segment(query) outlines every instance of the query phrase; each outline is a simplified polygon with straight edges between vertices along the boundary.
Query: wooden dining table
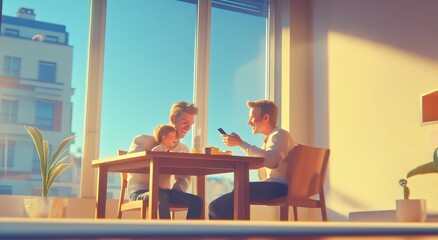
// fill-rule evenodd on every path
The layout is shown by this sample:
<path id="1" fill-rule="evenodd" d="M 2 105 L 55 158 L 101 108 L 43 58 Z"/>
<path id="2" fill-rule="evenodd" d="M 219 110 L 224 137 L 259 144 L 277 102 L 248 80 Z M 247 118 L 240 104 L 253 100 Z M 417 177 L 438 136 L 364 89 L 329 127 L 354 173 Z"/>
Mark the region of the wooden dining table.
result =
<path id="1" fill-rule="evenodd" d="M 149 184 L 150 194 L 148 206 L 148 214 L 151 219 L 158 219 L 158 197 L 159 185 L 158 183 L 160 174 L 171 174 L 197 176 L 196 185 L 196 194 L 202 198 L 205 203 L 205 181 L 207 175 L 226 173 L 234 173 L 234 219 L 239 220 L 249 220 L 250 216 L 249 185 L 249 170 L 263 167 L 264 158 L 260 157 L 254 157 L 227 155 L 188 153 L 141 151 L 124 155 L 98 159 L 92 161 L 92 166 L 97 168 L 97 182 L 96 207 L 95 218 L 105 218 L 108 173 L 113 172 L 144 173 L 149 174 L 150 178 Z M 203 212 L 202 216 L 206 216 Z"/>

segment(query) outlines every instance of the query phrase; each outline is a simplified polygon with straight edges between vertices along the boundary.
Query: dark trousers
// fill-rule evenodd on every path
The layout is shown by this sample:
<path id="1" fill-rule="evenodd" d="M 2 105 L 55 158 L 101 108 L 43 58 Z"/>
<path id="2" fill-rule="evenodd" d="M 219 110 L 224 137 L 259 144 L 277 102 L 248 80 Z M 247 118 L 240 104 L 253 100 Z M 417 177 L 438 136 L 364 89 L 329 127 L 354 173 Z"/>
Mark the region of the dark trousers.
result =
<path id="1" fill-rule="evenodd" d="M 249 192 L 250 196 L 250 201 L 255 201 L 266 200 L 285 196 L 287 195 L 288 187 L 284 184 L 273 182 L 250 182 L 250 188 Z M 210 203 L 209 208 L 209 219 L 233 219 L 234 213 L 234 190 L 231 192 L 223 195 L 219 197 Z"/>
<path id="2" fill-rule="evenodd" d="M 159 202 L 158 206 L 159 214 L 160 219 L 170 219 L 170 211 L 169 204 L 174 204 L 183 205 L 188 207 L 187 219 L 200 219 L 202 211 L 204 207 L 204 202 L 199 196 L 184 192 L 176 190 L 166 189 L 159 189 Z M 149 193 L 148 190 L 140 190 L 135 192 L 130 195 L 130 201 L 141 200 L 148 201 L 149 197 Z"/>

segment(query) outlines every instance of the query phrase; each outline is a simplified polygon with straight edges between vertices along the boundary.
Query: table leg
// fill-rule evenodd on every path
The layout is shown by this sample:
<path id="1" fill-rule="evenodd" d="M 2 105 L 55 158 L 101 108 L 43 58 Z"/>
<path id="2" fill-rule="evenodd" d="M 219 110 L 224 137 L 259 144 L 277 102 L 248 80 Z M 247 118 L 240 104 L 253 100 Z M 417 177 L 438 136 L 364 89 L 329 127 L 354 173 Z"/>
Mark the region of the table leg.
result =
<path id="1" fill-rule="evenodd" d="M 150 219 L 158 219 L 158 212 L 159 192 L 159 179 L 160 169 L 159 162 L 158 160 L 154 161 L 154 159 L 151 159 L 150 167 L 150 171 L 149 194 L 149 203 L 148 210 Z"/>
<path id="2" fill-rule="evenodd" d="M 106 203 L 107 185 L 107 180 L 108 172 L 106 167 L 98 167 L 97 170 L 97 177 L 98 181 L 97 188 L 96 203 L 96 207 L 95 218 L 105 218 Z"/>
<path id="3" fill-rule="evenodd" d="M 234 174 L 234 219 L 241 220 L 249 220 L 250 218 L 249 192 L 249 168 L 247 164 L 241 163 L 236 163 L 236 168 Z"/>
<path id="4" fill-rule="evenodd" d="M 201 214 L 201 219 L 205 219 L 205 207 L 206 202 L 205 191 L 206 187 L 205 186 L 206 182 L 206 178 L 203 174 L 202 176 L 198 176 L 196 177 L 197 181 L 196 186 L 196 194 L 200 197 L 201 197 L 204 203 L 204 207 Z"/>

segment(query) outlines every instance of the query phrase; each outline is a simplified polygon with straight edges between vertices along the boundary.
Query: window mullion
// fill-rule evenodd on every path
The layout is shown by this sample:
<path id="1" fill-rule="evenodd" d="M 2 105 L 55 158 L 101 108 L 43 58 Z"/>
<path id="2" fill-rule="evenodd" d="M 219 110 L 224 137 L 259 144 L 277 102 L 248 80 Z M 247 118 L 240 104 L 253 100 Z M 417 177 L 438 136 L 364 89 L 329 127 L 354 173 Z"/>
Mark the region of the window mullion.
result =
<path id="1" fill-rule="evenodd" d="M 193 131 L 193 146 L 199 142 L 199 146 L 197 147 L 203 148 L 207 142 L 207 134 L 208 100 L 209 78 L 210 48 L 210 37 L 211 15 L 211 0 L 203 0 L 198 2 L 197 31 L 195 42 L 195 68 L 194 91 L 194 102 L 200 109 L 204 109 L 197 115 Z M 200 137 L 196 137 L 197 134 Z"/>
<path id="2" fill-rule="evenodd" d="M 104 50 L 105 42 L 106 12 L 107 0 L 92 0 L 91 5 L 89 39 L 88 68 L 86 100 L 85 115 L 83 151 L 81 182 L 81 198 L 94 198 L 96 193 L 95 188 L 97 184 L 95 169 L 91 168 L 91 161 L 99 157 L 100 136 L 101 120 L 102 98 L 103 76 Z"/>

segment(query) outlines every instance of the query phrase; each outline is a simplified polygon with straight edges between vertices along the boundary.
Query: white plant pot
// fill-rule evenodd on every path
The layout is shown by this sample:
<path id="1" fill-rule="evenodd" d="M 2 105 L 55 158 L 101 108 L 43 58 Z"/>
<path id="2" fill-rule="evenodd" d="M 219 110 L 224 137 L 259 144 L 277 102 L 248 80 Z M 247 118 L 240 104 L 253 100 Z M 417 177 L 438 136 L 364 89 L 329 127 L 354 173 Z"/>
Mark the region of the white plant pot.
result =
<path id="1" fill-rule="evenodd" d="M 60 218 L 65 217 L 65 209 L 67 205 L 67 199 L 61 198 L 36 197 L 35 197 L 24 198 L 24 207 L 25 211 L 29 217 L 34 218 L 48 218 L 46 217 L 55 218 Z"/>
<path id="2" fill-rule="evenodd" d="M 396 214 L 398 221 L 403 222 L 423 222 L 425 221 L 427 216 L 426 201 L 425 199 L 399 199 L 401 200 L 396 200 Z"/>
<path id="3" fill-rule="evenodd" d="M 26 212 L 29 217 L 34 218 L 41 218 L 48 217 L 49 211 L 50 200 L 46 197 L 34 197 L 30 198 L 25 198 L 24 201 L 24 207 Z"/>

